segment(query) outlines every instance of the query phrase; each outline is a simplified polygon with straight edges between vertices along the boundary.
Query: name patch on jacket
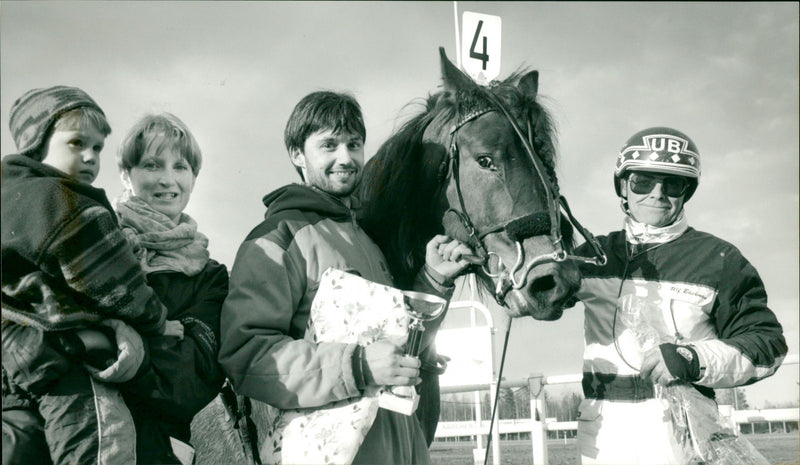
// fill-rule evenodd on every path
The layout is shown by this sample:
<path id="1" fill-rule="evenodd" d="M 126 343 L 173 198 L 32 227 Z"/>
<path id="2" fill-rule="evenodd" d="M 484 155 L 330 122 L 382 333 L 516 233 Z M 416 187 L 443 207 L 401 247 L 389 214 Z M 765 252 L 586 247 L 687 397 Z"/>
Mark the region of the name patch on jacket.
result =
<path id="1" fill-rule="evenodd" d="M 704 306 L 713 302 L 716 292 L 714 289 L 704 286 L 693 284 L 674 283 L 666 285 L 673 299 L 687 302 L 695 305 Z"/>
<path id="2" fill-rule="evenodd" d="M 664 325 L 664 329 L 679 340 L 702 340 L 714 336 L 714 327 L 710 316 L 716 296 L 716 290 L 707 286 L 680 282 L 648 281 L 636 279 L 626 282 L 623 288 L 622 295 L 632 294 L 648 302 L 652 311 L 660 313 L 660 319 Z"/>

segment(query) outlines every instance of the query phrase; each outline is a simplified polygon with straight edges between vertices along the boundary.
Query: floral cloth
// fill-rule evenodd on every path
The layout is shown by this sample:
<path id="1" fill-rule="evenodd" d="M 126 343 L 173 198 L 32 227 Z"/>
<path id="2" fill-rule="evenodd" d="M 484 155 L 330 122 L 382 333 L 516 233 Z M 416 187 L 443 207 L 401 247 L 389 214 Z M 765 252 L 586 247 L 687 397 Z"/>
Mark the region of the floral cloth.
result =
<path id="1" fill-rule="evenodd" d="M 348 464 L 352 462 L 377 413 L 380 389 L 372 387 L 365 390 L 363 397 L 343 400 L 318 408 L 282 410 L 269 430 L 261 448 L 260 454 L 265 464 Z M 312 304 L 306 337 L 316 342 L 336 342 L 355 343 L 365 346 L 379 339 L 388 339 L 401 347 L 407 339 L 409 318 L 405 310 L 401 291 L 330 267 L 323 273 L 318 291 Z"/>

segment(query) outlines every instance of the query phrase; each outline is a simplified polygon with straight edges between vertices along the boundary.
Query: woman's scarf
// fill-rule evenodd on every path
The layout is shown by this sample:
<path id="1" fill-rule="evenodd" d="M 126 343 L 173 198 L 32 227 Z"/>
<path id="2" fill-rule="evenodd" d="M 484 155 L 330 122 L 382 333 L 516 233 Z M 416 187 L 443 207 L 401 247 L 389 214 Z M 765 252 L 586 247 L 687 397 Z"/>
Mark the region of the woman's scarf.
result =
<path id="1" fill-rule="evenodd" d="M 209 259 L 208 238 L 197 230 L 197 224 L 189 215 L 182 213 L 178 224 L 165 215 L 156 211 L 148 204 L 140 198 L 134 196 L 117 203 L 117 211 L 123 230 L 143 268 L 146 273 L 157 271 L 177 271 L 192 277 L 204 269 Z"/>
<path id="2" fill-rule="evenodd" d="M 634 245 L 643 244 L 663 244 L 671 241 L 683 234 L 688 227 L 688 223 L 685 213 L 682 209 L 677 219 L 670 225 L 663 227 L 657 227 L 636 221 L 628 214 L 625 218 L 623 227 L 625 231 L 627 242 Z"/>

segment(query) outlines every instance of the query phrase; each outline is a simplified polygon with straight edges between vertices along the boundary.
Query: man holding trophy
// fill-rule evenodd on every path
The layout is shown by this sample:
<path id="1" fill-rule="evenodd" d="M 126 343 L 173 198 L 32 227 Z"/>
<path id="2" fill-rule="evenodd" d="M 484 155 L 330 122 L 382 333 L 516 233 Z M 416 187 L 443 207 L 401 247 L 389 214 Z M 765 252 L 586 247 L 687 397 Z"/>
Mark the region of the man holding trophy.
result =
<path id="1" fill-rule="evenodd" d="M 403 345 L 389 339 L 378 339 L 366 345 L 350 342 L 331 342 L 310 334 L 314 326 L 331 322 L 308 320 L 325 271 L 331 269 L 359 277 L 377 285 L 392 286 L 392 279 L 380 249 L 355 222 L 353 194 L 364 162 L 365 128 L 359 104 L 349 95 L 323 91 L 307 95 L 295 108 L 285 128 L 285 142 L 292 162 L 304 183 L 287 185 L 263 197 L 268 209 L 263 222 L 254 228 L 241 246 L 232 269 L 229 294 L 222 309 L 220 361 L 237 392 L 281 410 L 275 423 L 279 425 L 283 412 L 322 410 L 364 396 L 366 391 L 381 387 L 412 386 L 420 382 L 418 358 L 404 355 Z M 430 460 L 425 439 L 415 416 L 380 408 L 350 457 L 342 462 L 377 464 L 427 464 Z M 426 247 L 426 264 L 413 288 L 423 293 L 448 298 L 453 292 L 452 280 L 470 264 L 463 258 L 472 253 L 468 247 L 445 236 L 436 236 Z M 260 454 L 265 463 L 289 463 L 285 455 L 281 456 L 280 434 L 275 434 L 276 441 L 259 441 Z M 318 444 L 307 444 L 307 448 L 325 448 L 326 439 L 317 437 Z M 404 410 L 403 392 L 393 399 Z"/>

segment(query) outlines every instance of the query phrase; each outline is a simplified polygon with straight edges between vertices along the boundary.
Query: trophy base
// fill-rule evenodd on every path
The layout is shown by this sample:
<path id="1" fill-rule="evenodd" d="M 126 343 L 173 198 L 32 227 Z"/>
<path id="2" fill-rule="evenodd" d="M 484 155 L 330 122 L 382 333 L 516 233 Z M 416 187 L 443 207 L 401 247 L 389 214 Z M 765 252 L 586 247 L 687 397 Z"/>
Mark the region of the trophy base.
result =
<path id="1" fill-rule="evenodd" d="M 379 407 L 409 416 L 411 416 L 416 410 L 419 404 L 419 396 L 412 387 L 411 389 L 412 395 L 408 397 L 401 397 L 392 393 L 391 391 L 383 391 L 379 396 Z"/>

